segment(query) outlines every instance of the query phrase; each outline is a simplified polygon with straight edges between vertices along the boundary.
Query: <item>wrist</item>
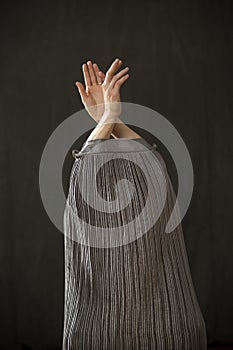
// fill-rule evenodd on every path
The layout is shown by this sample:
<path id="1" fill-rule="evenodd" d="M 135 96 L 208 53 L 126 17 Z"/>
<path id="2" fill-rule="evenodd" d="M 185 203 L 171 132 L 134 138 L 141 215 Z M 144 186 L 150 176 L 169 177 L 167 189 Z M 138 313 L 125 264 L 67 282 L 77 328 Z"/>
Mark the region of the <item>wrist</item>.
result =
<path id="1" fill-rule="evenodd" d="M 108 116 L 112 118 L 115 117 L 120 117 L 121 113 L 121 102 L 115 101 L 113 102 L 107 102 L 105 103 L 104 114 L 106 117 Z"/>
<path id="2" fill-rule="evenodd" d="M 118 123 L 122 123 L 119 118 L 119 114 L 114 112 L 111 110 L 106 109 L 103 114 L 98 123 L 98 125 L 108 124 L 109 122 L 109 124 L 114 123 L 112 124 Z"/>

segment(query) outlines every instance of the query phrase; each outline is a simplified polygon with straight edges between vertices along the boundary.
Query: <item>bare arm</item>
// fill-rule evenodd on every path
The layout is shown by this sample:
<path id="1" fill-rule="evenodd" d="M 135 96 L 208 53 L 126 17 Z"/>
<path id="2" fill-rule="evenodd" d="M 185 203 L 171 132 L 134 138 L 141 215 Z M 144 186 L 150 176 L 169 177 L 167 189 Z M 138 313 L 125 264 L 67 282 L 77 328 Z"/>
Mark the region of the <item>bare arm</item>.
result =
<path id="1" fill-rule="evenodd" d="M 121 85 L 121 80 L 119 83 L 119 79 L 123 77 L 123 82 L 127 80 L 129 76 L 128 72 L 129 68 L 127 67 L 116 74 L 117 70 L 121 67 L 123 61 L 119 60 L 115 60 L 107 72 L 106 75 L 101 71 L 96 63 L 92 64 L 92 62 L 88 60 L 87 64 L 83 64 L 83 73 L 86 87 L 86 91 L 82 83 L 76 82 L 82 101 L 86 109 L 91 117 L 97 122 L 99 122 L 102 115 L 103 115 L 106 101 L 110 101 L 110 99 L 106 99 L 106 96 L 109 90 L 107 91 L 106 87 L 110 88 L 109 87 L 111 81 L 111 87 Z M 110 130 L 111 132 L 109 136 L 111 135 L 115 138 L 141 138 L 141 136 L 135 132 L 126 125 L 122 121 L 118 119 L 116 123 L 112 127 L 109 125 L 102 126 L 98 131 L 96 130 L 92 137 L 97 138 L 108 135 Z M 118 95 L 115 101 L 120 101 L 120 94 L 118 91 Z"/>

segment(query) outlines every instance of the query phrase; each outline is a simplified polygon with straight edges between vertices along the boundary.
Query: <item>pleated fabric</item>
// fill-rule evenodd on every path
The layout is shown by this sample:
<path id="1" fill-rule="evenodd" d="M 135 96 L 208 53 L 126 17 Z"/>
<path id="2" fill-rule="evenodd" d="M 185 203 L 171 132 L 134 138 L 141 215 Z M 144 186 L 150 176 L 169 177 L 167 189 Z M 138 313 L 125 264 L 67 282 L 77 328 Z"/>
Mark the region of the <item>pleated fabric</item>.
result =
<path id="1" fill-rule="evenodd" d="M 64 216 L 65 287 L 64 304 L 63 350 L 133 350 L 146 349 L 169 350 L 207 350 L 207 344 L 205 323 L 198 303 L 190 272 L 181 223 L 170 233 L 165 233 L 166 225 L 174 207 L 176 196 L 171 183 L 164 160 L 157 148 L 142 138 L 129 141 L 120 139 L 113 139 L 114 146 L 110 149 L 94 147 L 103 144 L 104 140 L 93 140 L 85 143 L 78 155 L 74 152 L 75 160 L 71 172 L 69 190 Z M 164 178 L 166 185 L 166 194 L 163 198 L 163 192 Z M 133 141 L 142 147 L 132 147 Z M 95 169 L 101 166 L 94 177 Z M 87 201 L 92 200 L 92 205 Z M 162 207 L 161 213 L 158 207 Z"/>

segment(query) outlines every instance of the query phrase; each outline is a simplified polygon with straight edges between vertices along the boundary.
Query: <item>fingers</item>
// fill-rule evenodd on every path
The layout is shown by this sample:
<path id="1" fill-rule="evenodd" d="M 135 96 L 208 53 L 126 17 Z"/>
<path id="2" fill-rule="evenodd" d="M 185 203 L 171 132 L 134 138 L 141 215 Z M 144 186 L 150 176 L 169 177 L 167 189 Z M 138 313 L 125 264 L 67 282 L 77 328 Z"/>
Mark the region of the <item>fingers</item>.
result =
<path id="1" fill-rule="evenodd" d="M 88 68 L 86 64 L 84 64 L 82 65 L 83 71 L 84 79 L 86 87 L 92 86 L 91 85 L 91 81 Z"/>
<path id="2" fill-rule="evenodd" d="M 122 61 L 118 59 L 116 59 L 112 64 L 108 70 L 106 74 L 106 77 L 105 82 L 107 86 L 109 85 L 113 77 L 116 72 L 120 67 L 122 63 Z"/>
<path id="3" fill-rule="evenodd" d="M 94 71 L 93 66 L 91 61 L 89 61 L 87 62 L 89 73 L 90 78 L 91 82 L 91 85 L 96 85 L 97 83 L 97 78 Z"/>
<path id="4" fill-rule="evenodd" d="M 97 81 L 97 83 L 100 83 L 98 84 L 102 83 L 102 79 L 103 81 L 105 77 L 104 73 L 100 71 L 100 70 L 97 64 L 95 63 L 94 62 L 93 66 L 95 73 Z M 102 76 L 104 75 L 104 77 Z"/>
<path id="5" fill-rule="evenodd" d="M 84 87 L 82 83 L 78 82 L 75 83 L 79 91 L 81 98 L 82 102 L 84 103 L 87 97 L 87 95 Z"/>
<path id="6" fill-rule="evenodd" d="M 105 76 L 105 74 L 101 71 L 97 72 L 99 73 L 99 75 L 104 82 Z"/>
<path id="7" fill-rule="evenodd" d="M 96 63 L 92 64 L 92 61 L 89 60 L 86 65 L 85 63 L 82 65 L 84 78 L 86 87 L 89 87 L 93 85 L 100 84 L 104 81 L 106 87 L 114 88 L 115 86 L 120 87 L 129 76 L 128 74 L 126 78 L 122 79 L 125 74 L 129 69 L 129 67 L 124 68 L 123 70 L 116 74 L 115 74 L 122 64 L 121 60 L 117 58 L 111 65 L 106 74 L 106 75 L 101 71 Z M 86 92 L 84 95 L 83 86 L 80 85 L 81 83 L 77 85 L 79 89 L 80 94 L 82 94 L 81 97 L 85 98 Z M 116 82 L 120 82 L 117 85 L 116 84 Z"/>
<path id="8" fill-rule="evenodd" d="M 114 89 L 116 88 L 118 91 L 123 84 L 129 77 L 129 74 L 124 75 L 123 77 L 116 81 L 115 86 L 114 84 Z"/>
<path id="9" fill-rule="evenodd" d="M 127 67 L 123 69 L 113 77 L 110 84 L 109 85 L 110 88 L 114 88 L 115 83 L 121 78 L 129 71 L 129 67 Z"/>

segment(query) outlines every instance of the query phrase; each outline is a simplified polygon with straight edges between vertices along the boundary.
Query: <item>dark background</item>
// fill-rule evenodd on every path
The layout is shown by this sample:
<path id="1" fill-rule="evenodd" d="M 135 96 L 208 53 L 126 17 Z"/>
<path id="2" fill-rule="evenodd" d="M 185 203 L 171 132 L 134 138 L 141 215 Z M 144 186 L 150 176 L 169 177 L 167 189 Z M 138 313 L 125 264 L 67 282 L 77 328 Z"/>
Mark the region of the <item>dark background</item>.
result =
<path id="1" fill-rule="evenodd" d="M 101 69 L 106 70 L 114 58 L 119 57 L 130 67 L 130 78 L 122 89 L 122 100 L 147 106 L 164 115 L 177 129 L 188 147 L 194 167 L 195 185 L 192 201 L 183 223 L 185 237 L 192 275 L 199 303 L 206 323 L 209 344 L 233 344 L 232 217 L 233 212 L 232 191 L 233 150 L 232 135 L 233 130 L 232 85 L 233 40 L 232 33 L 232 6 L 230 1 L 147 1 L 143 3 L 124 3 L 116 2 L 97 3 L 53 0 L 46 2 L 9 2 L 1 7 L 1 146 L 0 150 L 1 210 L 0 274 L 1 278 L 0 349 L 60 349 L 62 340 L 64 277 L 63 262 L 63 235 L 53 226 L 44 209 L 40 198 L 38 176 L 40 159 L 47 139 L 59 124 L 69 116 L 83 107 L 74 82 L 82 79 L 81 64 L 90 59 L 98 63 Z M 69 170 L 73 160 L 69 152 L 64 168 L 64 187 L 67 187 Z M 168 162 L 168 167 L 172 165 L 165 150 L 161 149 Z M 150 134 L 148 140 L 153 138 Z"/>

